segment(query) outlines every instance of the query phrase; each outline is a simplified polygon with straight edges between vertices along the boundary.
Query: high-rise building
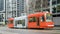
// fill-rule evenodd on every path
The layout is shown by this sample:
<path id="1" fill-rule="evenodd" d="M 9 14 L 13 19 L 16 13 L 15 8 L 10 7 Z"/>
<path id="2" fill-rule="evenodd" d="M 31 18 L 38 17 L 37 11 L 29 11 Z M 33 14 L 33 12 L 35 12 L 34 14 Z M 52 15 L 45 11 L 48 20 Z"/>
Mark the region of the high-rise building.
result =
<path id="1" fill-rule="evenodd" d="M 5 0 L 0 0 L 0 13 L 5 11 Z"/>
<path id="2" fill-rule="evenodd" d="M 51 6 L 51 9 L 52 11 L 51 10 L 52 14 L 54 23 L 56 26 L 60 26 L 60 22 L 59 24 L 60 20 L 60 0 L 48 0 L 49 4 L 48 2 L 48 8 L 47 8 L 48 10 Z M 50 5 L 50 1 L 51 3 L 53 5 Z"/>
<path id="3" fill-rule="evenodd" d="M 52 10 L 53 16 L 53 20 L 56 26 L 60 26 L 60 22 L 59 24 L 60 20 L 60 0 L 52 0 L 52 4 L 53 8 L 52 6 L 53 12 Z"/>
<path id="4" fill-rule="evenodd" d="M 12 17 L 17 17 L 17 13 L 16 15 L 17 11 L 17 0 L 12 0 Z"/>
<path id="5" fill-rule="evenodd" d="M 21 16 L 21 13 L 24 13 L 24 7 L 25 3 L 24 5 L 25 0 L 17 0 L 17 16 Z"/>
<path id="6" fill-rule="evenodd" d="M 0 0 L 0 11 L 3 11 L 4 9 L 4 0 Z"/>
<path id="7" fill-rule="evenodd" d="M 56 14 L 60 13 L 60 9 L 59 11 L 60 5 L 60 0 L 54 0 L 53 2 L 52 0 L 53 9 L 53 13 L 57 13 Z M 55 10 L 54 11 L 54 9 L 55 9 Z"/>
<path id="8" fill-rule="evenodd" d="M 5 0 L 0 0 L 0 23 L 1 25 L 4 21 L 5 23 Z"/>
<path id="9" fill-rule="evenodd" d="M 0 0 L 0 10 L 1 12 L 4 8 L 4 0 Z"/>
<path id="10" fill-rule="evenodd" d="M 16 17 L 16 0 L 6 0 L 6 19 L 12 17 Z"/>
<path id="11" fill-rule="evenodd" d="M 17 17 L 21 16 L 21 13 L 26 13 L 26 9 L 27 11 L 26 6 L 26 0 L 6 0 L 6 13 L 7 17 L 5 18 L 13 17 Z M 10 15 L 10 16 L 9 17 L 9 15 Z"/>

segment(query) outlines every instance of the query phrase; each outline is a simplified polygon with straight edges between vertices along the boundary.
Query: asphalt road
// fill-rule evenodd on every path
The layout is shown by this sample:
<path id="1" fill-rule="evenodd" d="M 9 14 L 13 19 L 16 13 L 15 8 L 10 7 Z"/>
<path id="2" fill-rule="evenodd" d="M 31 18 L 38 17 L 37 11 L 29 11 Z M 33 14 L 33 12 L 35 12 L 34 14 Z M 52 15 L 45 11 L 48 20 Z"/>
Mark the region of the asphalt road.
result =
<path id="1" fill-rule="evenodd" d="M 43 29 L 45 30 L 39 29 L 13 29 L 5 27 L 0 27 L 0 34 L 60 34 L 60 27 L 56 27 L 52 29 Z"/>

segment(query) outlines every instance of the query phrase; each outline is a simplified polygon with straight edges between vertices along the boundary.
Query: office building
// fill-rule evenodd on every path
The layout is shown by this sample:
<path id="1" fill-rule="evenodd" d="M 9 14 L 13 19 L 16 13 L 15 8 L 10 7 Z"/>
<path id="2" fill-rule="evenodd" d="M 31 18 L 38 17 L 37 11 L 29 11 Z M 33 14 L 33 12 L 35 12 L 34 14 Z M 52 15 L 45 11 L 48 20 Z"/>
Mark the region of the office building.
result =
<path id="1" fill-rule="evenodd" d="M 5 22 L 5 0 L 0 0 L 0 23 Z"/>
<path id="2" fill-rule="evenodd" d="M 4 8 L 4 0 L 0 0 L 0 10 L 1 12 Z"/>
<path id="3" fill-rule="evenodd" d="M 53 16 L 53 20 L 56 26 L 60 26 L 60 22 L 59 24 L 60 20 L 60 0 L 52 0 L 52 7 L 53 11 L 52 12 Z"/>
<path id="4" fill-rule="evenodd" d="M 24 7 L 25 3 L 24 5 L 25 0 L 17 0 L 17 15 L 18 17 L 21 16 L 21 13 L 24 13 Z"/>
<path id="5" fill-rule="evenodd" d="M 16 17 L 16 0 L 6 0 L 6 19 L 13 17 Z"/>
<path id="6" fill-rule="evenodd" d="M 27 13 L 27 8 L 26 10 L 27 7 L 26 2 L 28 1 L 24 0 L 6 0 L 6 15 L 7 17 L 6 18 L 14 17 L 18 17 L 21 16 L 22 13 Z M 10 15 L 10 16 L 9 17 L 9 15 Z"/>

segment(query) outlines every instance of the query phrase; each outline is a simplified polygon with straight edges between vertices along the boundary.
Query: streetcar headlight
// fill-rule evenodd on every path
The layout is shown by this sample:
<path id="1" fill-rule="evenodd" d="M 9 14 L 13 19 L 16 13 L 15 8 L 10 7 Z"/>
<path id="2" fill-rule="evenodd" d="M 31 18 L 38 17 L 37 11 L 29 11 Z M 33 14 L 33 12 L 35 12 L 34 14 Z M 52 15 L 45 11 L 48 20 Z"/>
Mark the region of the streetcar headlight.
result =
<path id="1" fill-rule="evenodd" d="M 53 25 L 47 25 L 50 26 L 55 26 Z"/>

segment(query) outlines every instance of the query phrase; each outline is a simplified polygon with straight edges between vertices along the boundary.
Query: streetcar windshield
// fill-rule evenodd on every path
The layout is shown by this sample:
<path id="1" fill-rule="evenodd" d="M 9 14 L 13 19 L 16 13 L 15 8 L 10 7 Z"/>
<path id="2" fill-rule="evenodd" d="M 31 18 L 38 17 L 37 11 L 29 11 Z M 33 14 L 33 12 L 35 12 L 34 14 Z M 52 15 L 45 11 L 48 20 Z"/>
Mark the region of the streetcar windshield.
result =
<path id="1" fill-rule="evenodd" d="M 50 14 L 46 14 L 46 21 L 48 22 L 52 21 L 52 15 Z"/>

